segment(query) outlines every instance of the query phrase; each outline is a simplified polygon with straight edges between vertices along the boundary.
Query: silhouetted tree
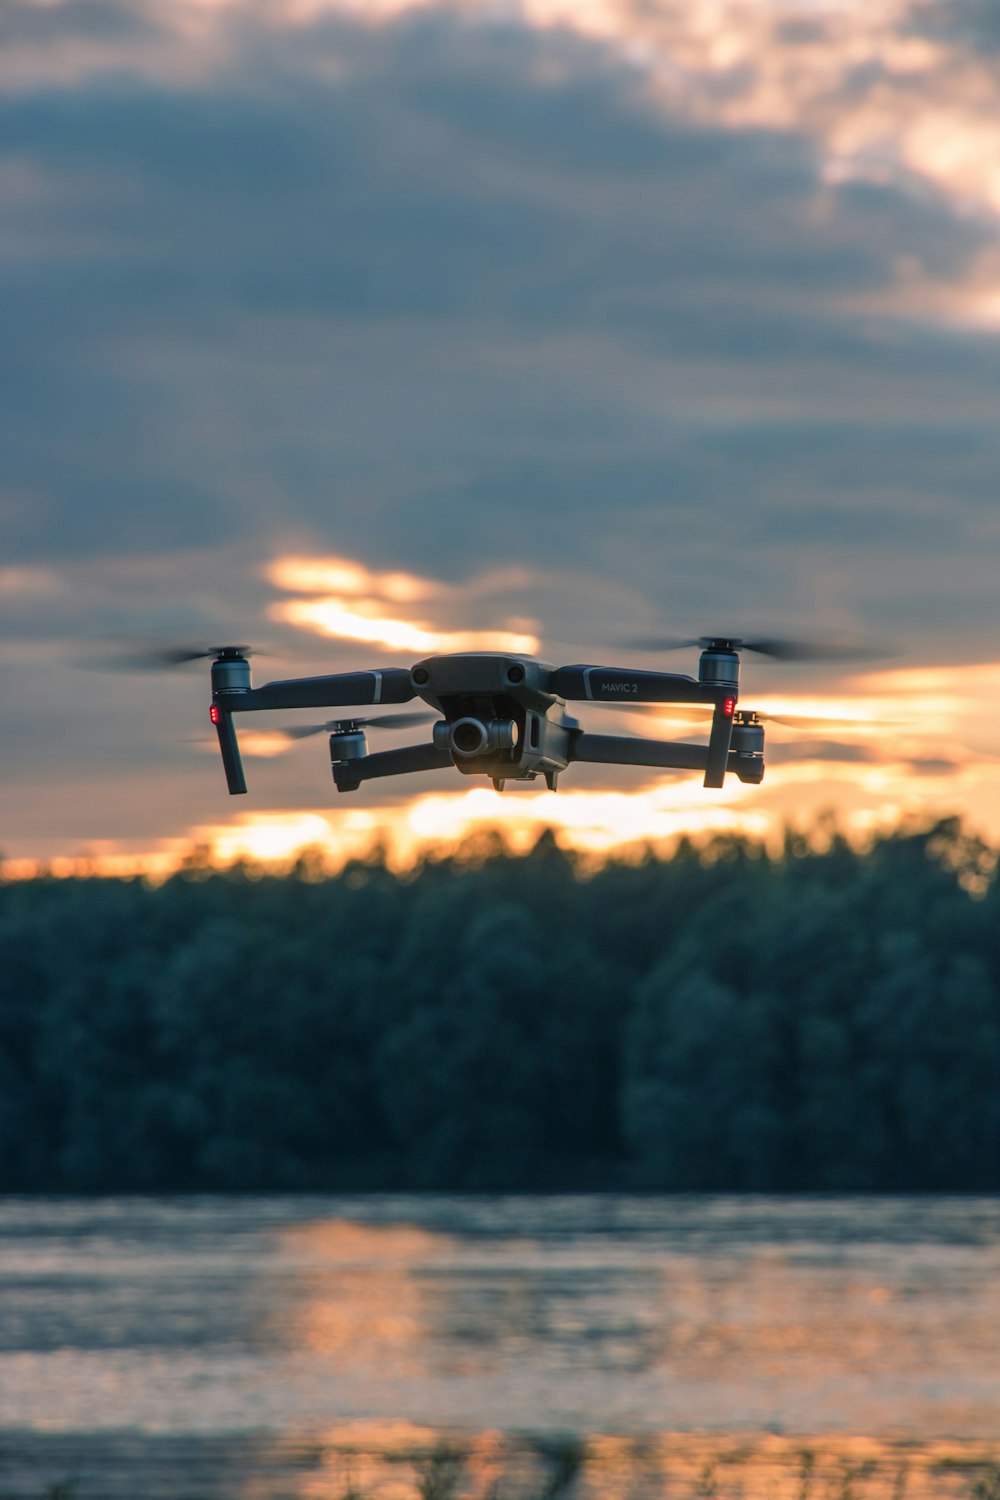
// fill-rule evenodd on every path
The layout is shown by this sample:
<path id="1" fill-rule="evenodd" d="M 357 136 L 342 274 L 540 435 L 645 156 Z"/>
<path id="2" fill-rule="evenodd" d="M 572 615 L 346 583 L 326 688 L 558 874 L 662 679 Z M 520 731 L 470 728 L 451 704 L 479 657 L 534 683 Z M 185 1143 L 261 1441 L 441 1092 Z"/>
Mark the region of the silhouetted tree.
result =
<path id="1" fill-rule="evenodd" d="M 308 859 L 282 879 L 243 866 L 220 874 L 198 859 L 163 884 L 99 879 L 0 881 L 0 1189 L 6 1192 L 395 1187 L 478 1188 L 648 1187 L 671 1190 L 997 1190 L 1000 1185 L 1000 898 L 992 852 L 950 819 L 924 830 L 900 829 L 861 853 L 827 827 L 825 848 L 791 835 L 777 858 L 740 837 L 680 844 L 673 858 L 610 863 L 589 875 L 548 836 L 524 857 L 485 839 L 398 878 L 376 857 L 326 879 Z"/>

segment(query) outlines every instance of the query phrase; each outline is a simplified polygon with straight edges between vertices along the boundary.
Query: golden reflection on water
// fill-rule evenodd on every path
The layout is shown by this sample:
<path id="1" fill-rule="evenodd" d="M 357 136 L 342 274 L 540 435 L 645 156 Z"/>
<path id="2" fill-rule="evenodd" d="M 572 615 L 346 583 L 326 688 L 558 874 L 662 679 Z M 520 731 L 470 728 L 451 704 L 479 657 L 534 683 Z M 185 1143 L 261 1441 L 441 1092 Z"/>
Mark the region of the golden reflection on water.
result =
<path id="1" fill-rule="evenodd" d="M 786 1237 L 757 1243 L 744 1229 L 687 1241 L 670 1226 L 684 1206 L 662 1213 L 664 1227 L 646 1236 L 565 1234 L 541 1212 L 502 1234 L 463 1234 L 443 1217 L 439 1225 L 328 1218 L 280 1230 L 277 1247 L 292 1296 L 272 1308 L 269 1335 L 284 1351 L 288 1381 L 321 1382 L 328 1420 L 286 1432 L 276 1449 L 288 1452 L 298 1500 L 655 1500 L 670 1496 L 757 1500 L 1000 1500 L 1000 1264 L 996 1250 L 970 1236 L 925 1243 L 901 1226 L 885 1240 L 844 1240 L 789 1222 Z M 242 1500 L 271 1500 L 274 1472 L 266 1488 L 254 1481 L 240 1491 Z"/>
<path id="2" fill-rule="evenodd" d="M 1000 1439 L 1000 1261 L 961 1246 L 929 1256 L 904 1246 L 816 1247 L 746 1244 L 709 1253 L 666 1240 L 586 1242 L 553 1236 L 470 1237 L 406 1222 L 370 1224 L 332 1218 L 284 1229 L 279 1242 L 286 1292 L 266 1315 L 266 1338 L 284 1362 L 285 1389 L 324 1390 L 329 1416 L 397 1417 L 473 1430 L 491 1422 L 506 1431 L 609 1430 L 623 1432 L 772 1430 L 777 1433 L 821 1431 L 911 1438 L 918 1435 Z"/>
<path id="3" fill-rule="evenodd" d="M 92 1500 L 199 1495 L 204 1500 L 646 1500 L 665 1496 L 771 1497 L 775 1500 L 1000 1500 L 1000 1199 L 451 1198 L 402 1196 L 346 1200 L 253 1200 L 247 1203 L 8 1204 L 0 1248 L 15 1336 L 0 1354 L 0 1491 L 28 1495 L 85 1469 Z M 121 1482 L 122 1467 L 170 1473 L 170 1488 Z"/>
<path id="4" fill-rule="evenodd" d="M 846 1436 L 789 1438 L 771 1434 L 667 1433 L 642 1437 L 603 1434 L 534 1441 L 488 1430 L 474 1435 L 442 1432 L 398 1422 L 343 1424 L 300 1444 L 289 1439 L 286 1458 L 311 1471 L 300 1474 L 295 1500 L 530 1500 L 697 1500 L 928 1500 L 993 1500 L 1000 1491 L 1000 1447 L 982 1442 L 896 1440 Z M 272 1492 L 253 1480 L 241 1490 L 241 1500 L 268 1500 Z"/>
<path id="5" fill-rule="evenodd" d="M 447 1237 L 408 1223 L 373 1226 L 349 1221 L 329 1220 L 296 1226 L 281 1235 L 283 1255 L 298 1266 L 299 1293 L 291 1316 L 282 1324 L 280 1340 L 293 1348 L 327 1356 L 364 1359 L 365 1363 L 392 1365 L 394 1377 L 417 1374 L 428 1333 L 423 1291 L 415 1272 L 447 1253 Z"/>

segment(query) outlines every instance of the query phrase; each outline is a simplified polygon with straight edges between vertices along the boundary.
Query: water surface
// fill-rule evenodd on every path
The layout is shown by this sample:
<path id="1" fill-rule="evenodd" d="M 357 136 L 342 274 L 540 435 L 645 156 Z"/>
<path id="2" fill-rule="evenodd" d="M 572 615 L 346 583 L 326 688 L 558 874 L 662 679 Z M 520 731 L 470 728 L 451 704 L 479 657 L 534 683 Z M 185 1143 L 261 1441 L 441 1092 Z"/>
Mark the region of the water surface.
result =
<path id="1" fill-rule="evenodd" d="M 1000 1451 L 1000 1201 L 983 1199 L 481 1198 L 384 1196 L 364 1198 L 6 1200 L 0 1203 L 0 1494 L 43 1494 L 45 1485 L 72 1475 L 77 1495 L 148 1494 L 269 1494 L 280 1470 L 284 1494 L 339 1497 L 352 1481 L 415 1495 L 416 1470 L 442 1438 L 465 1456 L 456 1494 L 489 1493 L 503 1471 L 512 1499 L 574 1469 L 577 1488 L 601 1469 L 597 1493 L 659 1494 L 668 1468 L 689 1492 L 750 1461 L 775 1467 L 766 1487 L 803 1494 L 803 1453 L 827 1454 L 837 1476 L 868 1463 L 867 1487 L 937 1468 L 938 1493 L 972 1494 L 966 1482 Z"/>

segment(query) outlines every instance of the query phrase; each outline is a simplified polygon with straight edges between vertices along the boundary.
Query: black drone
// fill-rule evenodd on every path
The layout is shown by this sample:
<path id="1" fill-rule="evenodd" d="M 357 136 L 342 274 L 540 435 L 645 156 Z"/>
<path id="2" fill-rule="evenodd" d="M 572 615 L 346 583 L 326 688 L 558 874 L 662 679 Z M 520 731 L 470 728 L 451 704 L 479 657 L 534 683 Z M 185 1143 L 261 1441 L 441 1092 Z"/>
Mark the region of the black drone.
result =
<path id="1" fill-rule="evenodd" d="M 750 650 L 782 660 L 832 660 L 845 657 L 844 651 L 777 640 L 750 641 L 721 636 L 643 644 L 642 650 L 685 645 L 702 647 L 697 678 L 675 673 L 581 664 L 558 667 L 520 654 L 479 652 L 430 656 L 409 669 L 395 667 L 277 681 L 253 687 L 247 647 L 227 646 L 178 654 L 174 660 L 212 657 L 212 722 L 216 727 L 229 793 L 247 792 L 235 726 L 235 715 L 264 710 L 335 708 L 402 704 L 420 698 L 439 715 L 428 742 L 369 754 L 365 727 L 403 727 L 435 717 L 421 714 L 346 717 L 287 731 L 292 738 L 328 731 L 334 782 L 340 792 L 357 790 L 364 780 L 453 766 L 465 775 L 486 775 L 500 792 L 507 781 L 531 781 L 539 777 L 554 791 L 561 773 L 574 761 L 703 771 L 705 788 L 720 788 L 728 771 L 745 783 L 759 784 L 764 777 L 764 715 L 738 708 L 740 650 Z M 567 710 L 567 703 L 699 705 L 713 710 L 708 745 L 589 733 Z"/>

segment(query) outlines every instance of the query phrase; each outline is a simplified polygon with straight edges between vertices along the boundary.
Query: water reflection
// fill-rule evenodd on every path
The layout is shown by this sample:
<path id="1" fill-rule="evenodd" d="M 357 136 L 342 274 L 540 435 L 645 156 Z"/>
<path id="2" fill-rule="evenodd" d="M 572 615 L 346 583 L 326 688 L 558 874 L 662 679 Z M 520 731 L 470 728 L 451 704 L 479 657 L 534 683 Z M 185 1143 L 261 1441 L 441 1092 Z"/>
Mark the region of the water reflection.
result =
<path id="1" fill-rule="evenodd" d="M 997 1206 L 888 1204 L 822 1205 L 615 1201 L 613 1222 L 579 1227 L 572 1201 L 508 1201 L 497 1223 L 498 1205 L 410 1204 L 422 1223 L 319 1221 L 292 1227 L 277 1242 L 287 1284 L 269 1316 L 267 1340 L 284 1348 L 283 1378 L 289 1388 L 321 1380 L 355 1416 L 405 1414 L 431 1424 L 496 1424 L 506 1430 L 588 1431 L 596 1424 L 626 1431 L 703 1428 L 995 1436 L 1000 1430 L 1000 1229 Z"/>
<path id="2" fill-rule="evenodd" d="M 1000 1451 L 1000 1203 L 992 1200 L 884 1200 L 288 1198 L 278 1199 L 0 1203 L 0 1493 L 37 1494 L 79 1470 L 98 1477 L 78 1498 L 129 1496 L 187 1494 L 344 1500 L 353 1487 L 369 1500 L 416 1500 L 419 1491 L 466 1500 L 683 1494 L 861 1495 L 970 1495 Z"/>
<path id="3" fill-rule="evenodd" d="M 600 1436 L 533 1442 L 488 1432 L 466 1440 L 442 1440 L 441 1434 L 395 1433 L 365 1435 L 331 1431 L 317 1449 L 316 1469 L 298 1490 L 304 1500 L 418 1500 L 419 1496 L 452 1497 L 456 1500 L 635 1500 L 661 1500 L 665 1497 L 729 1497 L 766 1496 L 770 1500 L 930 1500 L 993 1500 L 999 1482 L 995 1449 L 983 1444 L 927 1443 L 844 1437 L 794 1441 L 769 1434 L 735 1440 L 706 1434 L 674 1434 L 664 1438 Z M 263 1494 L 251 1487 L 244 1500 L 264 1500 Z"/>
<path id="4" fill-rule="evenodd" d="M 376 1367 L 392 1369 L 408 1376 L 420 1373 L 422 1348 L 428 1337 L 420 1284 L 413 1269 L 428 1266 L 446 1252 L 447 1238 L 409 1224 L 366 1225 L 350 1221 L 322 1221 L 294 1226 L 277 1239 L 278 1253 L 290 1276 L 288 1305 L 274 1307 L 268 1317 L 268 1336 L 275 1344 L 337 1360 L 373 1360 Z"/>
<path id="5" fill-rule="evenodd" d="M 397 1424 L 351 1424 L 318 1434 L 170 1439 L 147 1434 L 66 1435 L 41 1441 L 37 1434 L 12 1433 L 0 1449 L 0 1479 L 5 1497 L 64 1494 L 76 1500 L 188 1500 L 468 1500 L 748 1500 L 993 1500 L 1000 1484 L 997 1446 L 984 1443 L 877 1439 L 841 1436 L 791 1438 L 765 1434 L 676 1434 L 636 1437 L 613 1435 L 535 1439 L 497 1433 L 459 1434 Z"/>

